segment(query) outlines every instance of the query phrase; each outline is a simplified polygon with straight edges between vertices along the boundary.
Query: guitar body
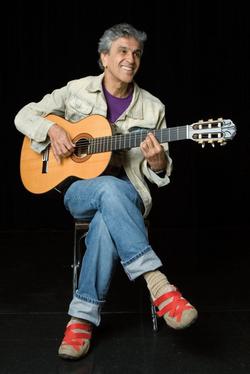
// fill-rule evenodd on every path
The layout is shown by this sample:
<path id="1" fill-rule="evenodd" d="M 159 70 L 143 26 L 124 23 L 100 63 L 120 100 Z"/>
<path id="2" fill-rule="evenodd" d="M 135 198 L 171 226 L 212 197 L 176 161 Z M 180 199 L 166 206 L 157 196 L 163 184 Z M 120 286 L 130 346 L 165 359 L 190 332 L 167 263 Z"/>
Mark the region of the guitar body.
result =
<path id="1" fill-rule="evenodd" d="M 31 192 L 37 194 L 48 192 L 63 182 L 70 177 L 74 177 L 82 179 L 88 179 L 96 177 L 100 175 L 104 172 L 110 161 L 112 152 L 110 151 L 92 154 L 87 154 L 83 152 L 79 154 L 74 153 L 69 157 L 62 159 L 61 164 L 57 164 L 50 145 L 43 154 L 39 154 L 31 149 L 30 144 L 30 139 L 25 136 L 21 150 L 20 169 L 21 177 L 24 187 Z M 64 119 L 56 115 L 50 114 L 46 118 L 56 123 L 65 129 L 69 134 L 73 142 L 76 143 L 90 139 L 112 135 L 111 127 L 107 119 L 100 115 L 92 115 L 75 123 L 71 123 Z M 45 156 L 46 160 L 42 160 Z"/>

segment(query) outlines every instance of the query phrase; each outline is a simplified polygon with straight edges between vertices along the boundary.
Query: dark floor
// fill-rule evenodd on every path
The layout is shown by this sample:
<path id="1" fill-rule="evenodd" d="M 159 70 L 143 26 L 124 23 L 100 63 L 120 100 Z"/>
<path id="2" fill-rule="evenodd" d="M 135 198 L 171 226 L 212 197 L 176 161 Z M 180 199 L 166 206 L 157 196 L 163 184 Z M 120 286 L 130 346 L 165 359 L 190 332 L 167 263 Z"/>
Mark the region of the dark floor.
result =
<path id="1" fill-rule="evenodd" d="M 184 331 L 176 331 L 169 328 L 160 320 L 158 333 L 153 333 L 146 287 L 142 279 L 131 283 L 119 268 L 115 274 L 103 313 L 101 326 L 95 330 L 91 351 L 85 359 L 75 362 L 68 362 L 58 358 L 57 351 L 68 319 L 67 310 L 72 291 L 72 233 L 68 231 L 6 231 L 0 233 L 0 241 L 2 257 L 0 277 L 1 318 L 0 341 L 0 374 L 54 374 L 59 373 L 82 374 L 124 374 L 163 374 L 237 374 L 250 373 L 250 321 L 249 268 L 249 252 L 247 246 L 247 231 L 244 237 L 239 229 L 220 228 L 209 233 L 174 230 L 168 232 L 168 252 L 163 230 L 153 230 L 153 242 L 160 252 L 164 267 L 170 279 L 199 310 L 199 318 L 194 325 Z"/>

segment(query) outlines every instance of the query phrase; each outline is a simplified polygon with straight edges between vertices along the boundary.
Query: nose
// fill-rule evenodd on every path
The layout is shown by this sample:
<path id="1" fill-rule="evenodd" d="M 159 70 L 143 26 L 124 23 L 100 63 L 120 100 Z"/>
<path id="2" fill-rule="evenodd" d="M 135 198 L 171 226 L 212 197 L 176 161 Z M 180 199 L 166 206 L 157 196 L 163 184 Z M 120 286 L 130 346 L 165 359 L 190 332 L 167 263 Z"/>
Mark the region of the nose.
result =
<path id="1" fill-rule="evenodd" d="M 133 52 L 132 51 L 128 51 L 127 57 L 129 61 L 133 63 L 135 61 L 135 57 Z"/>

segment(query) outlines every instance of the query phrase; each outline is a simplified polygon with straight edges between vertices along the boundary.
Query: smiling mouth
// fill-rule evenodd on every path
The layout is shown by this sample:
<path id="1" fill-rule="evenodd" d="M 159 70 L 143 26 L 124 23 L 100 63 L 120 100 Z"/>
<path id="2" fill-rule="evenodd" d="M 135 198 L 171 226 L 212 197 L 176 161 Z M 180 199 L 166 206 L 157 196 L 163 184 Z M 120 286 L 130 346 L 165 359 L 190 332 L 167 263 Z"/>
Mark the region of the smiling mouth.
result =
<path id="1" fill-rule="evenodd" d="M 123 70 L 128 73 L 133 74 L 134 73 L 134 69 L 132 67 L 122 66 L 121 65 L 122 70 Z"/>

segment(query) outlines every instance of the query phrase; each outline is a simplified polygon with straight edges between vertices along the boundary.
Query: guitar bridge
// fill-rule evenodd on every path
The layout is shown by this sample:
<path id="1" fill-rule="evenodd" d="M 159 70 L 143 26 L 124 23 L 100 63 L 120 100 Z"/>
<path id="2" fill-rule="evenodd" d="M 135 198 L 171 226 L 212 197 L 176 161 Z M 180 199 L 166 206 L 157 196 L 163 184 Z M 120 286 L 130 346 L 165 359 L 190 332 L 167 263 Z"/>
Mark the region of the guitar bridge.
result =
<path id="1" fill-rule="evenodd" d="M 49 153 L 49 147 L 51 146 L 48 146 L 42 153 L 42 174 L 44 174 L 48 173 L 48 169 Z"/>

